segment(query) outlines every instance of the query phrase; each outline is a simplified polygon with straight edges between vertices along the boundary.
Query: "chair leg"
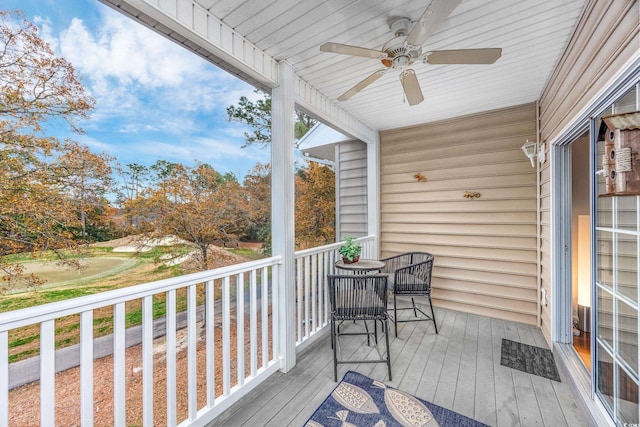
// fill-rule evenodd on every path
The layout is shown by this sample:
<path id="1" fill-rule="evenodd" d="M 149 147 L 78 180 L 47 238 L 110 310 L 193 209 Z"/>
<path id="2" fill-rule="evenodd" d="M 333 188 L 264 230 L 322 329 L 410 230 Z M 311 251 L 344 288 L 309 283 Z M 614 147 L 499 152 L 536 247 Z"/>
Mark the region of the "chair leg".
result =
<path id="1" fill-rule="evenodd" d="M 374 320 L 374 335 L 375 341 L 376 347 L 378 343 L 377 336 L 377 320 Z"/>
<path id="2" fill-rule="evenodd" d="M 330 329 L 331 339 L 330 343 L 331 345 L 331 349 L 335 348 L 334 347 L 334 322 L 332 319 L 330 322 Z"/>
<path id="3" fill-rule="evenodd" d="M 337 342 L 333 342 L 336 340 L 335 331 L 336 331 L 335 320 L 331 320 L 331 325 L 332 341 L 333 345 L 334 367 L 334 381 L 337 382 Z"/>
<path id="4" fill-rule="evenodd" d="M 413 296 L 411 299 L 412 301 L 412 305 L 414 313 L 414 317 L 417 317 L 417 311 L 415 303 Z"/>
<path id="5" fill-rule="evenodd" d="M 394 323 L 395 335 L 396 339 L 398 335 L 397 326 L 398 321 L 397 312 L 397 305 L 396 296 L 394 293 Z"/>
<path id="6" fill-rule="evenodd" d="M 432 303 L 431 296 L 429 295 L 428 297 L 432 315 L 432 317 L 435 329 L 436 334 L 438 334 L 438 330 L 436 322 L 436 320 Z"/>
<path id="7" fill-rule="evenodd" d="M 384 322 L 385 328 L 386 349 L 387 351 L 387 363 L 388 367 L 389 381 L 392 381 L 391 365 L 390 358 L 390 356 L 389 333 L 388 320 L 387 318 Z"/>
<path id="8" fill-rule="evenodd" d="M 363 320 L 367 337 L 367 346 L 370 346 L 370 335 L 367 322 L 366 320 Z"/>

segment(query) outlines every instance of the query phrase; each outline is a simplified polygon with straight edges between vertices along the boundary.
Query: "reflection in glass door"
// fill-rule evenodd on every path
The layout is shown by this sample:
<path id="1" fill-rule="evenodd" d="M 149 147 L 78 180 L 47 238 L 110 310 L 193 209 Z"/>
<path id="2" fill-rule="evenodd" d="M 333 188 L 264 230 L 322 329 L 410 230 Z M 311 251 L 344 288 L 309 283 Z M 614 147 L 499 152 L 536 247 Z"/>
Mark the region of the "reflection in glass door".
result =
<path id="1" fill-rule="evenodd" d="M 611 170 L 604 165 L 612 159 L 611 150 L 613 140 L 618 136 L 597 119 L 594 128 L 600 130 L 596 147 L 596 198 L 595 202 L 596 218 L 595 248 L 596 252 L 596 308 L 595 347 L 596 355 L 595 375 L 596 393 L 611 415 L 619 424 L 639 422 L 639 375 L 638 330 L 639 288 L 640 216 L 640 195 L 611 195 Z M 608 114 L 615 114 L 638 110 L 636 89 L 614 104 Z"/>

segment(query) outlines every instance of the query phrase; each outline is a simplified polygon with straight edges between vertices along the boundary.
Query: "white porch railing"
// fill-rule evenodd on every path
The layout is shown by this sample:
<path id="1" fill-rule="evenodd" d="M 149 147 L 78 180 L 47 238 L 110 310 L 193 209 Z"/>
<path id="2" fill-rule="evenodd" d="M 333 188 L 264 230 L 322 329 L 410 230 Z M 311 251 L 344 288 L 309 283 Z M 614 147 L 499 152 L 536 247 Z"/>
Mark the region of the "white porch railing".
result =
<path id="1" fill-rule="evenodd" d="M 80 331 L 80 416 L 79 423 L 83 426 L 94 425 L 94 383 L 105 381 L 105 378 L 94 378 L 94 311 L 113 306 L 113 409 L 113 425 L 125 426 L 141 420 L 127 420 L 126 401 L 127 397 L 126 344 L 127 304 L 140 303 L 142 322 L 142 424 L 146 426 L 202 423 L 212 419 L 279 368 L 277 330 L 277 318 L 270 315 L 277 312 L 277 294 L 280 284 L 270 282 L 278 277 L 277 270 L 282 261 L 279 256 L 266 259 L 63 301 L 0 314 L 0 427 L 8 426 L 11 408 L 9 404 L 9 335 L 11 331 L 30 325 L 39 325 L 40 340 L 40 425 L 56 426 L 56 320 L 72 315 L 79 315 Z M 158 415 L 158 402 L 154 400 L 154 375 L 166 366 L 166 412 Z M 182 349 L 177 339 L 178 324 L 186 322 L 186 372 L 178 369 L 177 355 Z M 186 377 L 186 414 L 178 415 L 177 379 Z M 166 338 L 164 355 L 154 351 L 154 335 Z M 154 312 L 160 310 L 165 307 L 163 316 L 155 316 L 167 320 L 164 329 L 158 332 L 158 321 L 154 322 Z M 198 382 L 205 382 L 206 396 L 198 396 Z M 166 362 L 153 361 L 163 355 Z M 112 424 L 103 418 L 98 422 Z M 204 351 L 204 358 L 197 355 Z"/>
<path id="2" fill-rule="evenodd" d="M 295 252 L 296 268 L 296 345 L 299 351 L 315 340 L 317 334 L 323 330 L 329 323 L 329 309 L 330 305 L 327 282 L 327 275 L 335 273 L 335 262 L 342 257 L 337 252 L 342 243 L 336 243 L 328 245 Z M 361 258 L 375 258 L 375 236 L 368 236 L 354 240 L 362 245 Z"/>
<path id="3" fill-rule="evenodd" d="M 72 402 L 80 407 L 78 423 L 89 427 L 95 422 L 111 424 L 108 420 L 95 418 L 94 385 L 111 379 L 94 377 L 94 360 L 103 357 L 95 351 L 94 320 L 98 320 L 97 311 L 112 310 L 112 338 L 113 358 L 113 407 L 108 409 L 114 425 L 141 423 L 146 426 L 162 424 L 172 426 L 202 425 L 211 420 L 280 368 L 279 334 L 286 329 L 278 325 L 278 292 L 282 285 L 276 281 L 282 260 L 280 256 L 227 267 L 0 314 L 0 427 L 8 427 L 14 403 L 10 403 L 10 334 L 25 327 L 39 328 L 39 379 L 40 425 L 56 426 L 56 355 L 56 322 L 75 315 L 80 325 L 78 350 L 80 363 L 79 402 Z M 333 273 L 341 242 L 316 248 L 296 252 L 296 316 L 291 321 L 296 323 L 296 344 L 298 351 L 316 339 L 329 323 L 329 303 L 326 276 Z M 142 398 L 142 420 L 127 419 L 127 400 L 129 372 L 127 368 L 127 341 L 133 328 L 127 322 L 131 314 L 131 305 L 140 305 L 141 352 Z M 160 369 L 166 377 L 166 400 L 160 403 L 154 395 L 154 383 Z M 375 236 L 356 239 L 363 245 L 362 258 L 374 258 Z M 166 345 L 154 350 L 154 341 L 165 339 Z M 182 398 L 176 391 L 186 389 L 186 397 Z M 185 388 L 179 385 L 186 374 Z M 187 358 L 177 356 L 184 350 Z M 184 333 L 184 341 L 178 337 Z"/>

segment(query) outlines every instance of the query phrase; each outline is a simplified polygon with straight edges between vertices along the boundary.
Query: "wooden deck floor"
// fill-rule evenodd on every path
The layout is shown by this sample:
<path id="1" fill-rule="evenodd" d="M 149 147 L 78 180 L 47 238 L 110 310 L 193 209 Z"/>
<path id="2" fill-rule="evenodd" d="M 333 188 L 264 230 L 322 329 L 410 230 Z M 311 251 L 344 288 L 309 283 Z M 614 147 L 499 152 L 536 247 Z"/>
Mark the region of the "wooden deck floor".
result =
<path id="1" fill-rule="evenodd" d="M 587 426 L 586 422 L 570 391 L 565 379 L 560 383 L 500 365 L 501 339 L 506 338 L 528 344 L 548 348 L 539 328 L 526 325 L 441 309 L 435 309 L 440 333 L 436 336 L 432 322 L 399 323 L 398 339 L 394 337 L 391 328 L 392 382 L 388 378 L 385 364 L 339 365 L 338 378 L 348 370 L 353 370 L 492 426 Z M 297 365 L 287 374 L 275 374 L 216 419 L 211 425 L 222 426 L 302 426 L 336 385 L 333 379 L 333 357 L 328 333 L 324 338 L 299 354 Z M 346 357 L 358 358 L 371 352 L 364 337 L 342 337 L 341 349 Z"/>

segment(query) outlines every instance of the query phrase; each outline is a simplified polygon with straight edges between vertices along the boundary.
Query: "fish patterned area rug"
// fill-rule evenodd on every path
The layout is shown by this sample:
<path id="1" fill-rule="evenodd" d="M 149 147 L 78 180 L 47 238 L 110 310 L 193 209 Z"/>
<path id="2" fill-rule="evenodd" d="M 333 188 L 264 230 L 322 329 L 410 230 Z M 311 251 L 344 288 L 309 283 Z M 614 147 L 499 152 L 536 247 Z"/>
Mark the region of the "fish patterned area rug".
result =
<path id="1" fill-rule="evenodd" d="M 348 371 L 338 385 L 308 420 L 304 427 L 390 427 L 400 426 L 423 427 L 481 427 L 486 425 L 465 416 L 418 398 L 400 390 L 393 388 L 353 371 Z"/>

